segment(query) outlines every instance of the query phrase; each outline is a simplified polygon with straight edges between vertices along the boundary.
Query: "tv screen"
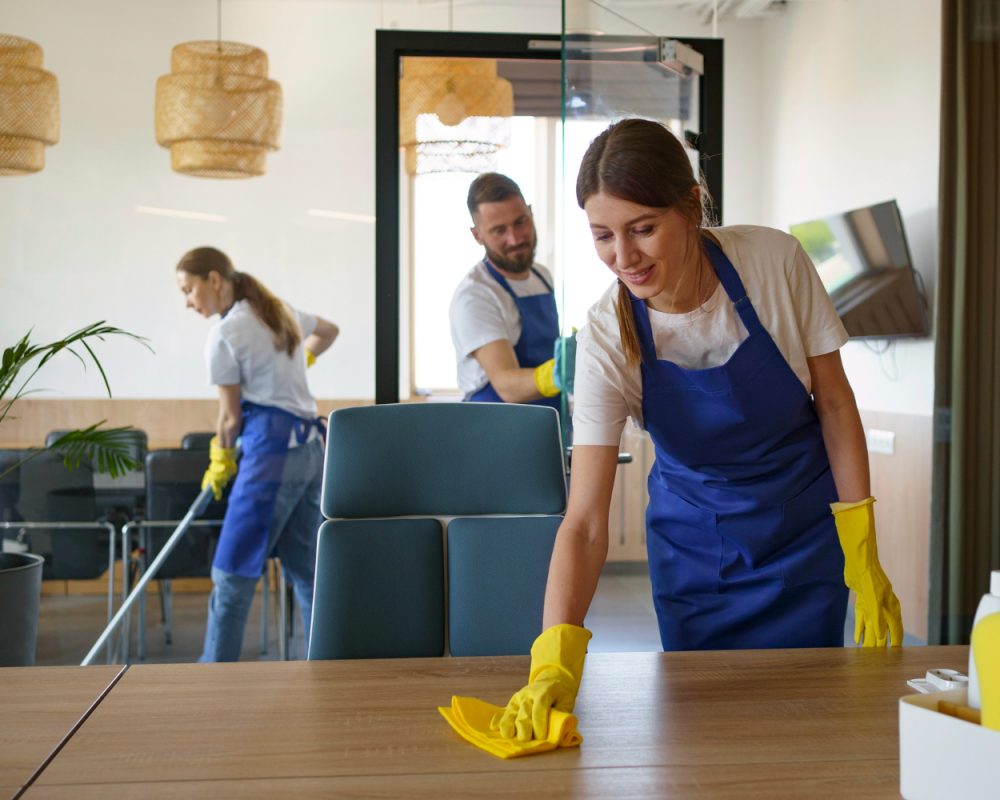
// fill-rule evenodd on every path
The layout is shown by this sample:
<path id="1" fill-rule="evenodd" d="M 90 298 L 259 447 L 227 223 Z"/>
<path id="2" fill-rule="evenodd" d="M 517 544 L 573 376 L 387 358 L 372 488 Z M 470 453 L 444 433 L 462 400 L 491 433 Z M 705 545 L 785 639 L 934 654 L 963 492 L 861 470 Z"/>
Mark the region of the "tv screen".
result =
<path id="1" fill-rule="evenodd" d="M 851 338 L 876 338 L 926 336 L 930 331 L 926 300 L 921 279 L 912 265 L 908 246 L 897 204 L 892 200 L 791 226 L 790 231 L 799 241 L 812 260 Z"/>

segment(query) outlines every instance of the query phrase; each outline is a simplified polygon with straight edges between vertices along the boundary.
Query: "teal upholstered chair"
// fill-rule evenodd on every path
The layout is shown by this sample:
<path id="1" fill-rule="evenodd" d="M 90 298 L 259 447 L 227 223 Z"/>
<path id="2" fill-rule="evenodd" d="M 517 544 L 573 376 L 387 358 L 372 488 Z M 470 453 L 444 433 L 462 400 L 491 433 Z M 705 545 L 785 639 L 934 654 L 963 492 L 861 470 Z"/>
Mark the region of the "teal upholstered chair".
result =
<path id="1" fill-rule="evenodd" d="M 540 630 L 545 582 L 554 539 L 566 503 L 565 474 L 557 413 L 541 406 L 473 403 L 426 403 L 361 407 L 335 411 L 330 414 L 322 507 L 327 520 L 320 526 L 309 659 L 525 654 Z"/>

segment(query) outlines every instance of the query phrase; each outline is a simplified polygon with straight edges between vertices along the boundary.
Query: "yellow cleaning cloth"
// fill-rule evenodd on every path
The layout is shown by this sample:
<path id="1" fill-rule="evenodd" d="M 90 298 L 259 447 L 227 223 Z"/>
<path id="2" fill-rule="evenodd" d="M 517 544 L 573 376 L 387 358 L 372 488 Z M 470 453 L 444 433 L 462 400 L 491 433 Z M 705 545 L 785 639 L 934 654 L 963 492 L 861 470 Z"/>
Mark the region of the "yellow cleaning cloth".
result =
<path id="1" fill-rule="evenodd" d="M 490 729 L 490 720 L 503 708 L 472 697 L 453 696 L 450 708 L 442 706 L 438 709 L 454 730 L 470 743 L 495 756 L 505 759 L 545 752 L 561 747 L 576 747 L 582 742 L 582 737 L 577 730 L 577 719 L 574 714 L 552 709 L 549 718 L 548 735 L 545 739 L 523 742 L 502 737 L 499 732 Z"/>

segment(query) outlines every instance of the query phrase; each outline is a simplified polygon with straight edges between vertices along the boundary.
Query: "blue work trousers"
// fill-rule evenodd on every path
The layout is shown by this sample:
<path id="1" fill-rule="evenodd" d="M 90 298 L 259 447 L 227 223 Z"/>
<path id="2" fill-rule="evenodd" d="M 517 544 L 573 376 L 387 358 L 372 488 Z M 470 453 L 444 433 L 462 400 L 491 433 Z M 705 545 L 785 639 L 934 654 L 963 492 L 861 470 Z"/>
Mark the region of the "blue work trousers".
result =
<path id="1" fill-rule="evenodd" d="M 268 552 L 278 555 L 286 579 L 293 587 L 297 604 L 301 612 L 307 651 L 313 594 L 317 532 L 322 519 L 320 508 L 324 451 L 322 439 L 315 439 L 309 443 L 290 449 L 287 454 L 270 528 Z M 230 573 L 213 567 L 211 574 L 214 585 L 209 599 L 208 616 L 203 652 L 199 662 L 238 661 L 250 609 L 258 580 Z"/>

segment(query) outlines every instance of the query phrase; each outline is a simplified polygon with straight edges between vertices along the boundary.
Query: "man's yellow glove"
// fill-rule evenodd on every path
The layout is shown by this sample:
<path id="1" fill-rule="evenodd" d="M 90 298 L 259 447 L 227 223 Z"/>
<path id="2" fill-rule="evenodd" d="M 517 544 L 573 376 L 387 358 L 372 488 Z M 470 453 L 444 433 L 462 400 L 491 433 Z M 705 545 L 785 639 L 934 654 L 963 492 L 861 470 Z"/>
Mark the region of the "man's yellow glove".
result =
<path id="1" fill-rule="evenodd" d="M 209 449 L 210 463 L 203 477 L 201 485 L 202 490 L 211 486 L 216 501 L 221 500 L 224 487 L 237 472 L 236 455 L 236 448 L 222 448 L 218 443 L 218 437 L 214 436 L 211 440 Z"/>
<path id="2" fill-rule="evenodd" d="M 844 577 L 846 585 L 856 593 L 854 641 L 866 647 L 886 646 L 888 633 L 892 646 L 901 646 L 903 639 L 903 628 L 900 605 L 889 580 L 879 563 L 873 510 L 874 498 L 870 497 L 857 503 L 831 503 L 838 535 L 845 557 Z"/>
<path id="3" fill-rule="evenodd" d="M 535 368 L 534 373 L 534 379 L 536 387 L 540 394 L 544 397 L 552 397 L 558 395 L 560 391 L 555 379 L 555 359 L 553 358 L 544 362 Z"/>
<path id="4" fill-rule="evenodd" d="M 308 369 L 315 364 L 317 359 L 316 355 L 312 351 L 308 349 L 304 349 L 305 358 Z"/>
<path id="5" fill-rule="evenodd" d="M 491 728 L 499 731 L 503 737 L 523 741 L 546 738 L 548 734 L 549 715 L 552 708 L 569 713 L 573 710 L 582 675 L 587 646 L 592 634 L 584 628 L 569 624 L 559 624 L 549 628 L 537 637 L 531 648 L 531 664 L 528 684 L 513 695 L 506 707 L 492 719 Z"/>

